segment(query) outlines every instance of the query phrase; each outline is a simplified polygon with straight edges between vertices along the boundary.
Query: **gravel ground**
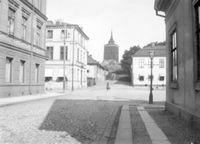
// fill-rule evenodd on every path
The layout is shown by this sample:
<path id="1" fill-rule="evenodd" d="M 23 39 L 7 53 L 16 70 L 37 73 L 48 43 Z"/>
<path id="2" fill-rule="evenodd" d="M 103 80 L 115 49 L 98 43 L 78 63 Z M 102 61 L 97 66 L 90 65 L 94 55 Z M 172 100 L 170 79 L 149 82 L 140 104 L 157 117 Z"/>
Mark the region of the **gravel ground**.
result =
<path id="1" fill-rule="evenodd" d="M 153 110 L 147 109 L 147 110 L 152 117 L 160 128 L 161 128 L 168 138 L 171 143 L 174 144 L 200 144 L 200 131 L 196 129 L 193 129 L 186 123 L 185 122 L 174 115 L 166 111 L 162 110 Z"/>
<path id="2" fill-rule="evenodd" d="M 73 101 L 62 99 L 58 100 L 53 100 L 49 101 L 47 100 L 36 102 L 22 104 L 5 107 L 0 108 L 0 143 L 3 144 L 97 144 L 95 143 L 101 144 L 105 143 L 110 136 L 110 132 L 112 128 L 115 117 L 121 105 L 121 103 L 101 101 Z"/>
<path id="3" fill-rule="evenodd" d="M 130 109 L 130 115 L 132 127 L 133 141 L 134 144 L 152 144 L 152 143 L 147 131 L 146 130 L 145 126 L 141 118 L 139 113 L 138 112 L 136 107 L 131 106 Z"/>

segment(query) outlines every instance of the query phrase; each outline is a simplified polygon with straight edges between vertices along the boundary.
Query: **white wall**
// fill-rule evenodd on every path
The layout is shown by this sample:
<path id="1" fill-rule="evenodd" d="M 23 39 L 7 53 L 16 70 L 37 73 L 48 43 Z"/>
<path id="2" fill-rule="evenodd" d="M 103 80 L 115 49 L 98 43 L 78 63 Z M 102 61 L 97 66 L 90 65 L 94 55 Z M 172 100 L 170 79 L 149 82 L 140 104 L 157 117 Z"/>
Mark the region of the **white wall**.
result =
<path id="1" fill-rule="evenodd" d="M 132 84 L 135 85 L 148 85 L 150 84 L 150 80 L 149 77 L 151 72 L 150 67 L 150 58 L 148 57 L 133 57 L 132 70 Z M 166 58 L 164 57 L 154 57 L 153 62 L 153 85 L 166 85 Z M 160 68 L 159 65 L 159 60 L 162 59 L 164 60 L 164 68 Z M 143 68 L 140 67 L 139 62 L 140 61 L 144 61 L 144 63 Z M 144 80 L 143 81 L 139 80 L 139 76 L 144 76 Z M 160 76 L 164 76 L 164 81 L 160 81 L 159 78 Z"/>
<path id="2" fill-rule="evenodd" d="M 87 72 L 86 68 L 87 62 L 87 48 L 81 42 L 78 38 L 78 35 L 84 39 L 85 42 L 86 40 L 77 30 L 73 30 L 73 28 L 67 28 L 67 34 L 68 36 L 66 40 L 66 45 L 68 48 L 68 54 L 66 62 L 66 66 L 65 75 L 67 76 L 68 82 L 69 83 L 73 82 L 72 81 L 72 76 L 73 78 L 74 86 L 75 88 L 85 86 L 87 86 L 87 82 L 86 77 Z M 53 54 L 53 60 L 50 60 L 46 61 L 45 72 L 45 76 L 48 77 L 53 77 L 53 80 L 56 80 L 58 76 L 59 77 L 63 77 L 63 60 L 60 60 L 60 47 L 64 45 L 64 41 L 61 36 L 61 32 L 64 28 L 48 28 L 47 26 L 47 31 L 49 30 L 53 30 L 53 39 L 47 39 L 46 42 L 46 47 L 53 47 L 54 51 Z M 79 60 L 77 54 L 79 49 Z M 74 37 L 74 43 L 73 40 L 73 34 L 75 34 Z M 74 66 L 72 70 L 72 65 L 74 62 Z M 71 86 L 71 84 L 68 85 Z"/>

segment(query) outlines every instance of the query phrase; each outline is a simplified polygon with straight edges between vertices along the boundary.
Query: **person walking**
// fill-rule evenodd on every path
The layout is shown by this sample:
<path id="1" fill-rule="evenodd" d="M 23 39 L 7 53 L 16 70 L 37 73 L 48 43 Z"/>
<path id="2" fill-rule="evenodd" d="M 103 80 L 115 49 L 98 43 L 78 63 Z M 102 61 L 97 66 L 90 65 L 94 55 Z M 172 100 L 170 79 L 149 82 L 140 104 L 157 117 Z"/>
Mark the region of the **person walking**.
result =
<path id="1" fill-rule="evenodd" d="M 107 83 L 106 88 L 108 91 L 110 89 L 110 85 L 108 81 Z"/>

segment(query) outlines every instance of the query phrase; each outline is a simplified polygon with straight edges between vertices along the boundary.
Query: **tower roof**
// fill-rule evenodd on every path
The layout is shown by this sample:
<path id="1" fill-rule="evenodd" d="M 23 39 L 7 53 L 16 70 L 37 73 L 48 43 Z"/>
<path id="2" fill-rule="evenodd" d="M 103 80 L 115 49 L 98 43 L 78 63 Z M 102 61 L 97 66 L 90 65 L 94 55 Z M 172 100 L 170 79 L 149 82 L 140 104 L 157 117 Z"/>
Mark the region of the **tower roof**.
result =
<path id="1" fill-rule="evenodd" d="M 115 43 L 113 39 L 113 34 L 111 30 L 111 36 L 109 42 L 109 44 L 114 44 Z"/>

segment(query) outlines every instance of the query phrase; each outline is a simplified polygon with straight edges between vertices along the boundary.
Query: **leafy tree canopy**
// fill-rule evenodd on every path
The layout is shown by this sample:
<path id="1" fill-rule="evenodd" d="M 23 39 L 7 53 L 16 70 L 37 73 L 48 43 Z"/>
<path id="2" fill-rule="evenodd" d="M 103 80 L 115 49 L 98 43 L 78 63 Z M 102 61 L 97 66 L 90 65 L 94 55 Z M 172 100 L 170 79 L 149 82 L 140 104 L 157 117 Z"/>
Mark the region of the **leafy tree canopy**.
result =
<path id="1" fill-rule="evenodd" d="M 137 51 L 141 49 L 140 46 L 133 46 L 132 48 L 131 46 L 129 50 L 125 50 L 123 55 L 122 58 L 121 62 L 121 66 L 125 73 L 129 74 L 130 75 L 131 75 L 131 71 L 132 59 L 132 55 L 134 55 Z"/>
<path id="2" fill-rule="evenodd" d="M 166 41 L 162 41 L 164 42 L 152 42 L 143 47 L 144 48 L 146 48 L 152 46 L 152 45 L 157 46 L 162 46 L 166 45 Z"/>

